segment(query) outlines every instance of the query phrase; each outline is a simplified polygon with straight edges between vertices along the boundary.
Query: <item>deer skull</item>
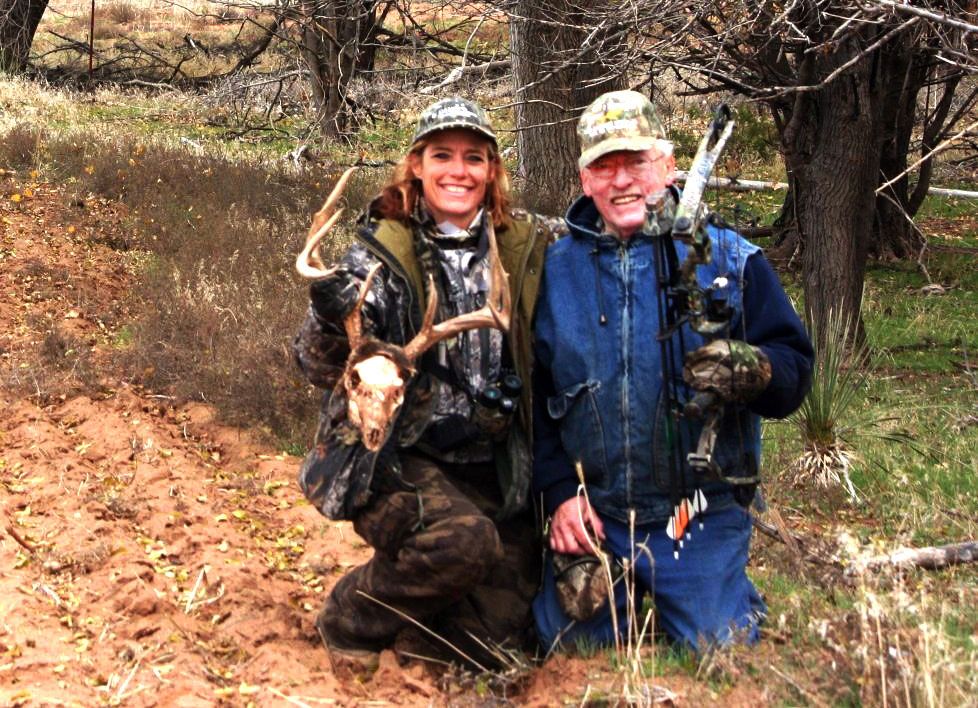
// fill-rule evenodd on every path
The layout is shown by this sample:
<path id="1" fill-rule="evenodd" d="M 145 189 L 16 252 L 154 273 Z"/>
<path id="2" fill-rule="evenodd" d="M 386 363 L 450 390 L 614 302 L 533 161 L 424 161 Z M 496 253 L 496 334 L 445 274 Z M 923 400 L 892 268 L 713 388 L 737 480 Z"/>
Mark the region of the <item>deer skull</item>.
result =
<path id="1" fill-rule="evenodd" d="M 360 429 L 363 443 L 369 450 L 376 450 L 380 448 L 387 436 L 387 428 L 403 401 L 406 383 L 404 373 L 393 360 L 382 354 L 377 354 L 349 366 L 344 380 L 348 401 L 348 419 L 355 426 Z"/>

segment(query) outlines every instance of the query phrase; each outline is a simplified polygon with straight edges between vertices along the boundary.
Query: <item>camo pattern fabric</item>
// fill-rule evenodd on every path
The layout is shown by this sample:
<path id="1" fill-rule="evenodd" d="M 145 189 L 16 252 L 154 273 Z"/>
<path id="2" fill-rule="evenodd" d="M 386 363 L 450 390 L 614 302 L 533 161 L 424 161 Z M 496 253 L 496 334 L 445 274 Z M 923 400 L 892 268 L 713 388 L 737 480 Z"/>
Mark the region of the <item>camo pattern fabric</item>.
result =
<path id="1" fill-rule="evenodd" d="M 440 459 L 452 462 L 489 461 L 492 457 L 492 437 L 479 423 L 474 414 L 480 391 L 500 377 L 504 342 L 502 331 L 491 328 L 481 328 L 464 332 L 437 345 L 436 356 L 439 366 L 450 374 L 451 380 L 432 379 L 433 411 L 429 425 L 431 429 L 457 430 L 456 434 L 424 436 L 418 443 Z M 490 265 L 488 257 L 488 235 L 484 209 L 468 229 L 445 232 L 422 219 L 422 211 L 415 216 L 425 227 L 416 231 L 416 248 L 425 272 L 435 274 L 434 281 L 439 303 L 438 322 L 481 308 L 486 303 L 490 285 Z M 464 436 L 465 448 L 457 449 L 459 436 Z M 447 437 L 451 449 L 439 449 Z"/>
<path id="2" fill-rule="evenodd" d="M 554 552 L 551 557 L 554 568 L 555 586 L 559 603 L 568 616 L 577 621 L 586 621 L 596 616 L 607 603 L 610 596 L 609 578 L 613 586 L 621 574 L 621 567 L 612 555 L 599 549 L 601 556 L 568 554 Z"/>
<path id="3" fill-rule="evenodd" d="M 664 152 L 671 149 L 671 145 L 666 139 L 666 132 L 653 106 L 647 97 L 635 91 L 623 90 L 604 93 L 585 109 L 578 121 L 577 131 L 582 151 L 578 164 L 582 170 L 603 155 L 619 150 L 644 151 L 657 146 Z"/>
<path id="4" fill-rule="evenodd" d="M 521 514 L 499 525 L 492 520 L 502 503 L 489 465 L 469 465 L 462 478 L 459 468 L 413 454 L 402 454 L 403 479 L 415 489 L 382 489 L 354 520 L 355 531 L 376 550 L 372 560 L 348 573 L 336 585 L 328 598 L 322 617 L 328 641 L 338 646 L 383 648 L 392 644 L 401 632 L 412 625 L 399 612 L 417 620 L 487 668 L 495 666 L 496 660 L 473 636 L 492 647 L 523 649 L 530 638 L 531 604 L 539 579 L 539 543 L 530 513 Z M 438 658 L 464 662 L 456 652 Z M 373 600 L 397 609 L 397 613 Z"/>
<path id="5" fill-rule="evenodd" d="M 684 381 L 696 390 L 713 392 L 729 403 L 748 403 L 758 396 L 766 387 L 771 377 L 771 366 L 767 355 L 759 348 L 740 340 L 719 339 L 698 348 L 688 354 L 685 361 L 683 372 Z"/>
<path id="6" fill-rule="evenodd" d="M 496 136 L 492 128 L 485 110 L 479 105 L 457 96 L 439 100 L 425 109 L 419 117 L 417 128 L 412 140 L 412 144 L 417 142 L 420 138 L 437 131 L 455 128 L 462 128 L 480 133 L 496 144 Z"/>

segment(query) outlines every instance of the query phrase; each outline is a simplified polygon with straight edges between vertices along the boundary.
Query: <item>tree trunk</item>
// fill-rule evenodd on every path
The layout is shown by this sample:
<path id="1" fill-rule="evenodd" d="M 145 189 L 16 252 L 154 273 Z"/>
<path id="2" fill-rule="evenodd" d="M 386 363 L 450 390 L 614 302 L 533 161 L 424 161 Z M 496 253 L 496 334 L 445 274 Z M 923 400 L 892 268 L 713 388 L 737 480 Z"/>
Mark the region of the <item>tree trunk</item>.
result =
<path id="1" fill-rule="evenodd" d="M 792 175 L 788 174 L 788 188 L 778 216 L 773 223 L 776 238 L 774 244 L 765 250 L 765 254 L 770 263 L 779 270 L 785 270 L 801 266 L 805 243 L 799 232 L 795 204 L 795 194 L 797 189 L 796 180 Z"/>
<path id="2" fill-rule="evenodd" d="M 908 165 L 908 155 L 917 115 L 917 97 L 929 73 L 928 66 L 933 66 L 930 53 L 917 51 L 905 41 L 896 41 L 880 51 L 881 101 L 890 108 L 890 114 L 884 121 L 880 173 L 881 184 L 890 181 L 905 172 Z M 923 243 L 911 220 L 914 213 L 910 208 L 909 176 L 904 174 L 877 196 L 873 238 L 870 247 L 870 255 L 879 260 L 901 259 L 915 257 Z M 929 180 L 929 173 L 925 176 L 922 171 L 917 178 Z"/>
<path id="3" fill-rule="evenodd" d="M 876 66 L 872 56 L 859 61 L 844 75 L 815 92 L 799 93 L 782 137 L 786 168 L 793 181 L 793 197 L 798 231 L 804 242 L 804 287 L 806 308 L 819 333 L 825 333 L 830 310 L 836 310 L 856 325 L 857 336 L 861 336 L 860 304 L 869 242 L 873 232 L 875 205 L 874 189 L 878 182 L 881 148 L 879 140 L 878 104 L 872 88 Z M 841 47 L 833 62 L 840 66 L 853 55 Z M 807 69 L 808 79 L 816 72 L 810 65 Z M 818 71 L 831 71 L 833 67 L 819 66 Z M 805 60 L 814 64 L 817 58 L 811 57 Z"/>
<path id="4" fill-rule="evenodd" d="M 22 71 L 27 63 L 31 46 L 38 26 L 48 5 L 48 0 L 0 0 L 0 70 L 15 73 Z"/>
<path id="5" fill-rule="evenodd" d="M 524 184 L 520 201 L 528 208 L 552 215 L 561 215 L 572 200 L 581 193 L 577 163 L 579 144 L 576 132 L 576 120 L 581 111 L 600 94 L 623 86 L 620 73 L 607 73 L 611 58 L 605 47 L 600 61 L 592 54 L 581 50 L 587 37 L 579 5 L 569 0 L 516 0 L 511 10 L 510 32 L 515 90 L 518 162 L 517 175 Z M 600 38 L 591 37 L 590 41 L 601 47 Z"/>
<path id="6" fill-rule="evenodd" d="M 347 97 L 350 83 L 361 61 L 360 48 L 362 40 L 376 32 L 376 0 L 304 0 L 301 34 L 301 56 L 310 72 L 310 87 L 316 120 L 327 136 L 336 137 L 346 130 L 348 125 Z"/>

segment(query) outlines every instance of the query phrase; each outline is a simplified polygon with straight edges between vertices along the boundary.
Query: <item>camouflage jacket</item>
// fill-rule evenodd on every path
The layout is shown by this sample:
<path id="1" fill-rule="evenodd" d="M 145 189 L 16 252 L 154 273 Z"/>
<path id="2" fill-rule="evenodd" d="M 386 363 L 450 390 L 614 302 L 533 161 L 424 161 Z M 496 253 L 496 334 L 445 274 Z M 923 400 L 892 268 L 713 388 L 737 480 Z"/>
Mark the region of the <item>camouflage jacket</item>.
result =
<path id="1" fill-rule="evenodd" d="M 513 212 L 513 227 L 497 232 L 500 256 L 508 275 L 514 311 L 508 336 L 481 330 L 466 333 L 427 352 L 418 363 L 419 374 L 411 381 L 389 442 L 378 454 L 367 451 L 359 442 L 358 433 L 346 419 L 346 398 L 338 383 L 349 351 L 342 320 L 352 309 L 367 271 L 378 262 L 383 263 L 363 306 L 364 330 L 372 336 L 403 346 L 420 329 L 427 275 L 434 271 L 441 304 L 437 320 L 476 308 L 485 290 L 484 255 L 482 222 L 473 231 L 475 245 L 451 243 L 439 238 L 433 221 L 425 209 L 417 209 L 410 224 L 378 218 L 371 208 L 358 221 L 355 244 L 344 254 L 334 275 L 316 282 L 310 287 L 311 305 L 292 347 L 297 361 L 312 384 L 326 388 L 314 448 L 307 456 L 300 471 L 300 483 L 308 498 L 329 518 L 352 518 L 377 485 L 401 484 L 397 450 L 414 447 L 445 462 L 494 461 L 505 501 L 502 517 L 525 506 L 530 473 L 529 453 L 531 424 L 530 377 L 531 357 L 530 325 L 546 246 L 565 232 L 562 220 L 548 219 L 517 210 Z M 478 408 L 474 399 L 487 380 L 497 376 L 505 361 L 525 383 L 515 416 L 517 426 L 504 423 L 502 434 L 488 435 L 476 423 Z M 477 263 L 464 278 L 452 278 L 452 271 L 458 271 L 459 255 L 445 252 L 471 248 Z"/>

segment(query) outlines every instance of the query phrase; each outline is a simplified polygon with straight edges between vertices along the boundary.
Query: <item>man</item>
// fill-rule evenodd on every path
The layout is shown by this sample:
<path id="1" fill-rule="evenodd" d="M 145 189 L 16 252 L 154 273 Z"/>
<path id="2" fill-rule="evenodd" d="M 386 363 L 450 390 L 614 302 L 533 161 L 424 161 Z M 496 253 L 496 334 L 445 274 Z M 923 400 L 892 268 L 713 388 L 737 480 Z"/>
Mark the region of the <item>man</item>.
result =
<path id="1" fill-rule="evenodd" d="M 725 332 L 705 338 L 688 322 L 668 332 L 668 307 L 677 305 L 661 291 L 658 273 L 668 261 L 657 249 L 673 244 L 670 233 L 676 200 L 672 148 L 649 100 L 634 91 L 603 94 L 581 116 L 578 128 L 582 151 L 579 163 L 583 194 L 565 214 L 571 234 L 548 248 L 535 325 L 534 485 L 551 517 L 548 543 L 555 556 L 546 563 L 544 586 L 533 607 L 539 636 L 547 651 L 582 635 L 600 643 L 613 643 L 615 625 L 624 634 L 626 623 L 624 583 L 616 583 L 616 623 L 608 606 L 582 596 L 573 576 L 585 573 L 596 545 L 619 561 L 626 558 L 635 568 L 636 593 L 652 592 L 661 627 L 673 639 L 692 648 L 739 639 L 754 643 L 766 607 L 745 572 L 751 525 L 745 510 L 753 497 L 760 450 L 760 416 L 785 417 L 798 407 L 810 386 L 813 353 L 807 334 L 775 275 L 758 248 L 727 229 L 705 225 L 711 244 L 711 262 L 697 267 L 694 277 L 730 308 Z M 707 408 L 721 411 L 711 458 L 720 468 L 687 464 L 687 454 L 695 449 L 703 423 L 681 408 L 696 391 L 711 392 L 720 402 Z M 675 244 L 680 262 L 690 255 L 684 244 Z M 584 483 L 581 491 L 574 463 L 580 463 Z M 684 515 L 697 515 L 684 529 Z"/>

